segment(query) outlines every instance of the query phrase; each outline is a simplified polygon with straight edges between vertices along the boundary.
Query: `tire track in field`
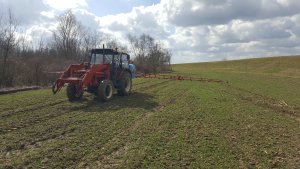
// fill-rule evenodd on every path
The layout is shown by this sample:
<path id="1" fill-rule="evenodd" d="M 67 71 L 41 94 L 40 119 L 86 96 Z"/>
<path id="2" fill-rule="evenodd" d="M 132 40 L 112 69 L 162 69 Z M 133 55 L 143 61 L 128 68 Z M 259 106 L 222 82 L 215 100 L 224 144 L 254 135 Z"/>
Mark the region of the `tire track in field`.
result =
<path id="1" fill-rule="evenodd" d="M 60 130 L 66 126 L 68 126 L 72 124 L 72 122 L 68 122 L 68 123 L 63 122 L 62 124 L 57 127 L 54 128 L 50 127 L 45 128 L 44 132 L 43 131 L 39 131 L 36 135 L 39 137 L 33 136 L 30 138 L 35 138 L 35 140 L 31 141 L 25 141 L 24 143 L 24 139 L 29 140 L 27 139 L 32 140 L 29 138 L 21 138 L 20 141 L 22 140 L 23 144 L 17 147 L 18 148 L 13 148 L 13 146 L 9 145 L 5 148 L 6 150 L 6 152 L 4 158 L 9 158 L 10 156 L 14 156 L 15 154 L 19 154 L 30 149 L 37 148 L 48 142 L 51 142 L 61 138 L 63 138 L 70 133 L 72 133 L 75 129 L 76 128 L 67 129 L 63 129 L 63 131 L 58 131 L 60 132 L 53 133 L 53 131 Z M 149 91 L 158 90 L 157 88 L 163 88 L 166 86 L 164 85 L 156 86 L 155 84 L 155 87 L 149 88 L 145 91 Z M 45 135 L 47 136 L 42 136 L 41 133 L 44 133 L 51 129 L 50 135 L 48 134 Z M 154 84 L 150 84 L 150 86 L 154 86 Z M 79 158 L 85 158 L 83 157 L 85 156 L 81 157 Z"/>
<path id="2" fill-rule="evenodd" d="M 49 92 L 47 93 L 43 93 L 47 91 L 42 91 L 42 93 L 36 93 L 33 95 L 31 95 L 27 96 L 27 93 L 22 93 L 18 94 L 23 96 L 22 97 L 15 100 L 10 104 L 13 104 L 12 106 L 10 105 L 9 107 L 5 107 L 1 109 L 0 110 L 0 114 L 9 111 L 13 111 L 17 108 L 15 107 L 11 107 L 15 105 L 14 104 L 14 103 L 18 103 L 17 107 L 23 107 L 21 108 L 33 106 L 37 104 L 41 104 L 49 101 L 53 101 L 53 95 L 51 91 L 50 93 L 50 90 L 48 90 Z M 13 95 L 8 95 L 12 98 L 15 96 Z M 55 99 L 61 99 L 61 96 L 60 96 Z M 39 96 L 41 97 L 34 97 L 35 95 Z M 46 90 L 47 89 L 44 89 L 42 90 Z"/>
<path id="3" fill-rule="evenodd" d="M 0 114 L 1 119 L 2 118 L 9 117 L 15 115 L 19 113 L 26 113 L 26 112 L 38 110 L 43 108 L 51 106 L 55 106 L 56 105 L 67 101 L 67 99 L 60 99 L 58 100 L 52 101 L 52 102 L 36 104 L 34 106 L 30 105 L 31 106 L 26 106 L 26 107 L 14 110 L 7 111 L 2 114 Z"/>
<path id="4" fill-rule="evenodd" d="M 166 80 L 156 83 L 144 86 L 134 89 L 137 91 L 139 91 L 152 88 L 159 86 L 163 84 L 165 84 L 170 82 L 173 80 Z"/>
<path id="5" fill-rule="evenodd" d="M 36 133 L 37 136 L 33 136 L 31 137 L 37 139 L 34 141 L 25 141 L 25 144 L 20 146 L 16 149 L 12 149 L 10 147 L 7 148 L 8 151 L 10 149 L 9 153 L 13 154 L 16 153 L 20 153 L 20 151 L 24 151 L 29 149 L 37 147 L 44 144 L 44 142 L 48 142 L 52 140 L 52 141 L 60 138 L 69 133 L 69 131 L 62 131 L 60 135 L 60 133 L 51 133 L 53 131 L 59 130 L 60 128 L 61 127 L 56 128 L 56 126 L 53 130 L 52 128 L 51 131 L 49 136 L 41 136 L 41 132 Z M 151 92 L 160 90 L 160 88 L 165 88 L 166 85 L 167 87 L 169 82 L 170 83 L 172 81 L 162 83 L 160 82 L 156 82 L 152 84 L 148 85 L 142 87 L 143 89 L 147 86 L 147 87 L 145 91 L 151 91 Z M 64 123 L 66 122 L 59 122 L 63 125 L 68 125 Z M 28 139 L 25 137 L 22 139 L 21 137 L 21 140 Z M 46 128 L 49 129 L 51 128 L 50 126 Z M 169 104 L 173 101 L 169 102 L 166 103 Z M 163 85 L 157 85 L 159 84 L 165 84 Z M 45 131 L 47 131 L 46 129 Z M 72 130 L 71 131 L 72 133 Z"/>
<path id="6" fill-rule="evenodd" d="M 40 110 L 44 108 L 48 108 L 50 106 L 55 106 L 55 105 L 63 103 L 68 102 L 68 100 L 66 97 L 65 99 L 61 99 L 53 101 L 46 103 L 43 102 L 38 104 L 34 104 L 21 108 L 14 110 L 12 110 L 1 112 L 3 114 L 0 114 L 0 118 L 5 118 L 15 115 L 19 113 L 24 113 L 33 111 L 38 110 Z M 144 83 L 148 83 L 150 82 L 146 82 Z M 138 87 L 137 89 L 139 89 Z"/>
<path id="7" fill-rule="evenodd" d="M 13 146 L 10 144 L 6 145 L 5 149 L 6 153 L 10 153 L 11 151 L 19 153 L 32 148 L 35 148 L 43 144 L 43 142 L 47 142 L 51 140 L 53 141 L 56 139 L 61 139 L 65 137 L 69 134 L 75 131 L 77 127 L 77 123 L 80 121 L 82 122 L 78 116 L 82 116 L 82 114 L 77 113 L 79 114 L 74 114 L 70 116 L 64 120 L 58 119 L 57 121 L 56 119 L 54 123 L 49 123 L 44 126 L 41 129 L 40 126 L 35 126 L 35 128 L 31 128 L 26 131 L 22 131 L 26 133 L 26 132 L 30 133 L 30 137 L 25 134 L 18 136 L 16 140 L 15 138 L 12 143 L 12 144 L 16 143 L 20 144 L 21 142 L 22 144 L 16 147 L 17 146 Z M 0 138 L 5 138 L 5 135 L 0 135 Z M 0 152 L 2 152 L 1 149 Z"/>
<path id="8" fill-rule="evenodd" d="M 116 145 L 118 146 L 114 148 L 112 148 L 116 150 L 109 154 L 113 154 L 113 156 L 116 156 L 118 154 L 123 154 L 120 152 L 124 150 L 122 149 L 124 148 L 126 150 L 126 145 L 124 145 L 122 146 L 123 148 L 120 148 L 121 146 L 118 144 L 122 143 L 117 141 L 124 139 L 126 139 L 122 137 L 122 133 L 125 134 L 126 134 L 126 130 L 127 132 L 131 127 L 132 129 L 132 125 L 127 128 L 127 129 L 116 135 L 111 139 L 103 146 L 102 146 L 103 148 L 109 146 L 112 142 L 116 142 L 118 143 L 112 145 Z M 154 93 L 163 89 L 166 89 L 166 86 L 169 86 L 167 85 L 173 81 L 169 81 L 168 83 L 163 83 L 163 85 L 159 85 L 155 87 L 151 88 L 146 88 L 148 89 L 144 91 Z M 83 160 L 79 160 L 78 162 L 74 167 L 76 166 L 82 168 L 84 168 L 90 165 Z M 100 162 L 99 159 L 99 157 L 92 158 L 93 161 L 98 161 L 98 163 Z M 144 112 L 143 114 L 139 116 L 138 115 L 136 119 L 138 119 L 142 118 L 145 114 Z M 108 156 L 108 154 L 104 152 L 101 153 L 103 153 L 101 156 L 103 155 L 104 158 L 104 156 Z M 150 109 L 147 114 L 149 113 L 153 113 L 152 109 L 151 111 Z M 120 151 L 115 152 L 118 148 Z M 153 86 L 153 84 L 149 85 L 152 86 Z M 81 159 L 84 158 L 83 156 Z M 136 127 L 138 126 L 136 125 L 135 125 Z M 103 149 L 102 149 L 103 151 L 105 150 Z M 153 110 L 155 109 L 154 107 Z M 170 88 L 169 89 L 170 91 Z M 134 96 L 134 93 L 133 94 Z M 121 137 L 123 138 L 120 138 Z"/>
<path id="9" fill-rule="evenodd" d="M 37 104 L 32 104 L 28 106 L 22 108 L 16 109 L 11 109 L 7 111 L 1 112 L 0 117 L 1 118 L 3 118 L 11 116 L 19 113 L 23 113 L 31 111 L 40 110 L 38 109 L 46 108 L 50 106 L 52 106 L 63 103 L 68 102 L 68 99 L 66 98 L 62 99 L 56 100 L 46 103 L 42 102 Z M 145 82 L 137 84 L 137 86 L 143 85 L 142 86 L 143 88 L 152 87 L 154 87 L 157 82 L 151 83 L 150 83 L 151 86 L 143 86 L 144 83 L 145 83 L 149 84 L 149 80 Z M 133 87 L 135 89 L 135 84 Z M 136 88 L 137 89 L 139 89 L 140 88 Z"/>
<path id="10" fill-rule="evenodd" d="M 52 126 L 52 128 L 45 128 L 45 130 L 41 133 L 37 134 L 41 137 L 32 137 L 28 138 L 28 137 L 22 139 L 22 141 L 20 140 L 16 143 L 20 143 L 19 144 L 18 146 L 11 144 L 6 145 L 3 153 L 7 156 L 19 153 L 36 147 L 42 144 L 42 142 L 46 142 L 48 141 L 57 139 L 65 137 L 66 135 L 71 133 L 75 131 L 77 129 L 73 128 L 69 128 L 69 126 L 73 123 L 70 121 L 66 122 L 68 123 L 64 122 L 59 124 L 60 125 Z M 52 131 L 57 131 L 55 132 L 50 132 Z"/>
<path id="11" fill-rule="evenodd" d="M 145 121 L 153 115 L 153 113 L 161 111 L 167 106 L 172 104 L 176 104 L 178 99 L 182 96 L 186 94 L 186 91 L 181 90 L 183 91 L 179 92 L 174 92 L 168 97 L 158 106 L 156 107 L 151 111 L 144 113 L 138 117 L 132 125 L 124 131 L 120 133 L 110 140 L 109 140 L 107 144 L 103 146 L 103 149 L 108 146 L 109 148 L 109 145 L 115 145 L 117 146 L 113 147 L 113 151 L 108 154 L 103 153 L 101 156 L 96 159 L 94 159 L 99 167 L 104 168 L 116 168 L 121 165 L 122 161 L 123 162 L 121 158 L 122 158 L 130 148 L 129 135 L 139 128 L 138 127 L 142 125 Z M 172 91 L 172 88 L 169 88 L 167 89 L 171 91 Z M 173 88 L 177 88 L 175 86 Z M 167 81 L 170 82 L 172 81 Z"/>
<path id="12" fill-rule="evenodd" d="M 46 106 L 51 106 L 53 101 L 51 99 L 47 100 L 46 98 L 40 98 L 44 101 L 39 100 L 35 100 L 38 102 L 30 103 L 29 103 L 24 107 L 18 109 L 10 108 L 5 108 L 0 110 L 0 117 L 4 117 L 9 116 L 11 116 L 7 114 L 12 113 L 13 116 L 13 113 L 23 112 L 27 110 L 29 111 L 31 110 L 40 109 L 43 105 Z M 139 83 L 133 84 L 134 86 L 138 86 L 142 85 L 146 83 L 149 83 L 150 80 L 146 80 Z M 60 101 L 58 100 L 64 101 L 68 101 L 65 99 L 61 99 L 54 101 L 55 102 Z M 46 103 L 44 102 L 50 102 L 48 103 L 44 104 Z"/>
<path id="13" fill-rule="evenodd" d="M 8 112 L 18 111 L 24 109 L 36 106 L 41 104 L 45 104 L 45 102 L 50 102 L 48 101 L 52 102 L 55 100 L 51 99 L 40 98 L 40 100 L 33 102 L 29 102 L 25 105 L 18 105 L 18 107 L 23 107 L 21 108 L 7 108 L 1 109 L 0 114 L 0 118 L 2 113 L 3 114 L 4 114 Z M 18 102 L 17 100 L 16 102 Z"/>
<path id="14" fill-rule="evenodd" d="M 227 90 L 222 91 L 230 95 L 232 95 L 242 99 L 250 102 L 261 107 L 269 108 L 270 109 L 276 112 L 279 112 L 283 114 L 287 115 L 292 118 L 298 121 L 300 121 L 300 108 L 298 107 L 293 107 L 289 105 L 283 100 L 277 100 L 273 98 L 259 94 L 256 93 L 251 91 L 230 85 L 226 85 Z"/>
<path id="15" fill-rule="evenodd" d="M 22 129 L 28 127 L 35 125 L 39 125 L 39 124 L 53 119 L 54 118 L 67 114 L 69 111 L 68 107 L 64 107 L 64 105 L 59 105 L 63 102 L 54 102 L 50 104 L 49 105 L 48 103 L 46 107 L 44 107 L 44 105 L 36 107 L 32 109 L 26 109 L 17 113 L 12 115 L 20 116 L 22 117 L 18 118 L 17 117 L 18 121 L 12 121 L 4 126 L 0 126 L 0 134 L 4 134 Z M 48 108 L 48 106 L 51 106 L 51 108 L 55 108 L 55 110 L 50 109 L 46 111 L 38 111 L 44 109 L 42 108 Z M 8 118 L 12 116 L 8 116 L 7 119 Z M 24 113 L 22 114 L 19 113 Z"/>
<path id="16" fill-rule="evenodd" d="M 0 128 L 0 132 L 1 134 L 5 134 L 14 131 L 28 127 L 38 125 L 41 123 L 48 121 L 52 119 L 63 115 L 74 110 L 84 109 L 91 105 L 84 106 L 86 105 L 81 105 L 64 108 L 59 105 L 68 101 L 67 99 L 61 99 L 56 101 L 44 104 L 36 105 L 33 107 L 26 108 L 17 110 L 18 111 L 9 112 L 1 117 L 8 117 L 21 113 L 26 113 L 34 111 L 41 110 L 50 106 L 54 106 L 58 105 L 60 106 L 56 108 L 58 109 L 62 109 L 65 111 L 53 111 L 56 113 L 51 113 L 47 112 L 42 116 L 34 117 L 34 114 L 31 114 L 29 120 L 20 120 L 22 124 L 13 124 L 8 127 L 4 127 Z M 148 84 L 149 85 L 144 85 L 141 87 L 134 89 L 137 90 L 141 90 L 139 89 L 145 90 L 145 91 L 154 89 L 159 86 L 160 87 L 166 87 L 161 85 L 171 83 L 171 81 L 161 81 L 163 82 L 156 81 L 156 82 Z"/>
<path id="17" fill-rule="evenodd" d="M 146 85 L 140 86 L 142 87 L 132 89 L 132 93 L 131 96 L 125 96 L 124 98 L 126 101 L 126 97 L 128 97 L 128 100 L 133 100 L 129 98 L 131 97 L 135 97 L 133 96 L 137 93 L 147 93 L 148 90 L 152 90 L 161 87 L 163 83 L 164 84 L 168 83 L 170 82 L 155 82 Z M 115 110 L 120 108 L 121 107 L 117 104 L 121 104 L 122 100 L 117 100 L 120 98 L 116 98 L 116 100 L 112 100 L 106 103 L 112 106 L 110 106 L 105 108 L 105 110 Z M 71 109 L 71 111 L 91 109 L 95 106 L 99 106 L 99 102 L 95 101 L 90 101 L 89 103 L 85 104 L 81 107 L 78 109 Z M 126 104 L 129 107 L 134 105 Z M 140 89 L 143 89 L 143 92 L 140 92 Z M 102 103 L 101 101 L 100 104 Z"/>
<path id="18" fill-rule="evenodd" d="M 136 83 L 132 83 L 135 85 L 133 86 L 138 86 L 151 82 L 151 80 L 145 80 L 139 83 L 134 84 Z"/>
<path id="19" fill-rule="evenodd" d="M 32 128 L 24 132 L 32 133 L 31 135 L 27 137 L 27 135 L 22 135 L 16 139 L 12 140 L 15 141 L 12 143 L 23 143 L 17 147 L 15 146 L 10 145 L 12 144 L 8 144 L 5 149 L 6 153 L 13 154 L 14 152 L 18 154 L 19 154 L 27 150 L 36 148 L 40 148 L 40 146 L 48 142 L 57 140 L 58 139 L 64 139 L 69 134 L 73 132 L 79 127 L 78 125 L 83 122 L 88 124 L 88 120 L 79 120 L 83 118 L 80 117 L 85 117 L 85 115 L 83 114 L 78 113 L 71 116 L 64 118 L 64 120 L 59 119 L 54 121 L 54 123 L 49 123 L 41 128 L 38 127 L 40 126 L 34 127 L 37 129 Z M 0 136 L 0 138 L 5 138 L 5 135 Z M 1 157 L 1 153 L 0 154 L 0 159 Z"/>
<path id="20" fill-rule="evenodd" d="M 29 112 L 40 110 L 47 108 L 50 106 L 53 108 L 53 106 L 59 106 L 55 108 L 58 110 L 64 110 L 62 111 L 52 111 L 55 113 L 51 113 L 51 111 L 43 113 L 38 112 L 34 114 L 29 114 L 31 115 L 27 118 L 22 120 L 20 118 L 20 123 L 14 123 L 8 126 L 4 127 L 0 127 L 0 134 L 4 134 L 26 128 L 32 126 L 38 125 L 45 122 L 53 119 L 66 114 L 75 110 L 79 110 L 87 108 L 93 105 L 87 105 L 81 104 L 73 106 L 64 107 L 64 105 L 59 105 L 61 104 L 69 101 L 66 99 L 60 99 L 62 100 L 55 101 L 50 103 L 37 105 L 36 106 L 23 109 L 12 112 L 10 112 L 3 116 L 1 117 L 8 117 L 21 113 L 27 114 Z M 150 90 L 148 89 L 154 89 L 159 86 L 160 88 L 162 84 L 166 84 L 170 82 L 171 81 L 165 81 L 163 82 L 156 82 L 148 85 L 140 87 L 147 90 L 144 91 Z M 141 88 L 136 88 L 138 90 Z M 34 115 L 37 114 L 36 116 Z"/>
<path id="21" fill-rule="evenodd" d="M 0 128 L 0 134 L 6 134 L 10 132 L 18 131 L 18 130 L 27 128 L 28 127 L 39 125 L 42 123 L 43 123 L 63 115 L 70 113 L 71 108 L 73 109 L 77 109 L 81 107 L 81 105 L 69 107 L 63 107 L 63 105 L 59 105 L 59 107 L 54 107 L 58 110 L 61 110 L 59 111 L 53 111 L 56 113 L 51 113 L 51 110 L 48 112 L 43 113 L 42 116 L 38 116 L 39 114 L 37 116 L 37 118 L 34 114 L 29 116 L 28 118 L 20 120 L 20 123 L 9 123 L 8 125 L 1 127 Z M 76 107 L 78 108 L 75 108 Z"/>
<path id="22" fill-rule="evenodd" d="M 22 144 L 16 147 L 9 145 L 4 149 L 6 149 L 6 153 L 5 158 L 9 157 L 10 155 L 19 154 L 26 150 L 34 148 L 44 144 L 46 142 L 54 141 L 55 140 L 63 137 L 69 133 L 73 132 L 73 130 L 75 129 L 59 131 L 64 127 L 61 126 L 67 126 L 73 123 L 59 122 L 60 123 L 57 128 L 56 125 L 53 129 L 53 126 L 45 127 L 45 131 L 40 131 L 36 133 L 32 133 L 37 136 L 35 136 L 31 135 L 31 137 L 23 137 L 19 139 L 19 141 L 14 140 L 14 142 L 20 142 L 20 140 Z M 151 91 L 155 90 L 159 90 L 156 88 L 163 88 L 166 86 L 162 85 L 158 85 L 158 81 L 154 83 L 149 84 L 151 85 L 142 86 L 144 87 L 148 86 L 146 91 L 152 90 Z M 43 121 L 40 118 L 39 120 L 35 120 L 30 123 L 30 125 L 28 124 L 24 126 L 19 126 L 21 127 L 17 129 L 24 129 L 24 127 L 32 127 L 32 125 L 37 125 Z M 21 112 L 25 112 L 33 109 L 23 109 L 23 111 L 18 111 Z M 51 120 L 50 118 L 49 120 L 49 116 L 45 116 L 45 121 Z M 66 113 L 60 112 L 59 112 L 55 115 L 60 114 L 58 115 L 63 115 Z M 54 105 L 59 105 L 58 110 L 60 107 L 59 103 Z M 31 138 L 35 138 L 32 142 Z M 43 105 L 38 106 L 42 108 Z M 65 112 L 68 112 L 67 108 Z M 41 134 L 45 132 L 45 135 Z M 23 139 L 27 140 L 29 141 L 23 141 L 25 140 Z M 12 130 L 12 132 L 14 131 L 16 130 Z M 54 118 L 56 117 L 51 117 Z M 47 126 L 49 125 L 48 123 Z M 60 132 L 55 132 L 58 131 Z"/>

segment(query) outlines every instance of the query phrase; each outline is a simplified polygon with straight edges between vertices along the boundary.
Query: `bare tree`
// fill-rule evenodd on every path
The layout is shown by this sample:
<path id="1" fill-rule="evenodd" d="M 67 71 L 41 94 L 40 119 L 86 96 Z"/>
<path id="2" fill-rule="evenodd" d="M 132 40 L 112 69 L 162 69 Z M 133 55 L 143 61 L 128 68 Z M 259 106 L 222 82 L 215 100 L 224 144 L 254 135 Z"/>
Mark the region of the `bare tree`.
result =
<path id="1" fill-rule="evenodd" d="M 117 49 L 120 51 L 127 52 L 127 46 L 123 45 L 117 41 L 117 39 L 112 35 L 108 34 L 104 34 L 103 37 L 103 43 L 105 44 L 106 48 Z"/>
<path id="2" fill-rule="evenodd" d="M 89 29 L 87 29 L 83 40 L 83 49 L 86 55 L 91 49 L 96 48 L 97 48 L 101 47 L 102 43 L 102 39 L 103 35 L 97 31 L 93 31 Z"/>
<path id="3" fill-rule="evenodd" d="M 42 54 L 45 48 L 45 37 L 44 39 L 43 35 L 41 35 L 39 40 L 38 43 L 38 52 L 40 52 Z"/>
<path id="4" fill-rule="evenodd" d="M 57 17 L 59 22 L 57 29 L 53 34 L 54 41 L 54 45 L 59 55 L 64 55 L 62 56 L 69 59 L 73 58 L 77 58 L 81 53 L 81 45 L 85 32 L 84 33 L 84 28 L 81 24 L 76 18 L 74 14 L 73 14 L 71 10 L 70 10 Z"/>
<path id="5" fill-rule="evenodd" d="M 13 51 L 13 49 L 16 45 L 16 32 L 18 27 L 18 23 L 16 19 L 12 13 L 10 9 L 9 8 L 7 17 L 0 17 L 0 55 L 2 59 L 2 67 L 0 75 L 0 86 L 4 84 L 4 82 L 8 82 L 7 76 L 8 62 L 9 57 Z"/>
<path id="6" fill-rule="evenodd" d="M 33 58 L 32 61 L 31 65 L 33 66 L 32 69 L 33 67 L 33 72 L 34 84 L 38 86 L 39 85 L 41 84 L 41 79 L 43 76 L 43 63 L 41 59 L 42 58 Z"/>
<path id="7" fill-rule="evenodd" d="M 156 43 L 154 39 L 149 35 L 144 34 L 138 37 L 129 34 L 127 37 L 128 40 L 131 48 L 135 57 L 134 61 L 136 65 L 138 70 L 145 72 L 150 72 L 157 73 L 163 71 L 169 70 L 171 69 L 170 62 L 171 58 L 171 54 L 168 50 L 164 48 L 162 44 Z"/>

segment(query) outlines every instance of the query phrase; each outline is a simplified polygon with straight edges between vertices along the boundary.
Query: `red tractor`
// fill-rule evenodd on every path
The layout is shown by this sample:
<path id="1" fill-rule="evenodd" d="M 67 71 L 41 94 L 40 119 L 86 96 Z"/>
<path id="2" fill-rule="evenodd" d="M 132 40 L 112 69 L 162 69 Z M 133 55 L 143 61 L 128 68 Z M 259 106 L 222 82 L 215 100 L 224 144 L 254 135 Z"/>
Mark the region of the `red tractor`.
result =
<path id="1" fill-rule="evenodd" d="M 69 67 L 54 84 L 52 88 L 53 93 L 56 94 L 67 83 L 67 96 L 70 101 L 75 101 L 81 99 L 83 95 L 84 91 L 94 94 L 98 99 L 105 102 L 111 99 L 116 88 L 118 94 L 122 96 L 126 96 L 130 94 L 132 86 L 132 77 L 134 77 L 134 70 L 130 70 L 129 65 L 130 56 L 125 53 L 119 52 L 116 50 L 102 48 L 104 49 L 95 49 L 91 50 L 89 57 L 89 62 L 78 64 L 73 64 L 69 66 Z"/>

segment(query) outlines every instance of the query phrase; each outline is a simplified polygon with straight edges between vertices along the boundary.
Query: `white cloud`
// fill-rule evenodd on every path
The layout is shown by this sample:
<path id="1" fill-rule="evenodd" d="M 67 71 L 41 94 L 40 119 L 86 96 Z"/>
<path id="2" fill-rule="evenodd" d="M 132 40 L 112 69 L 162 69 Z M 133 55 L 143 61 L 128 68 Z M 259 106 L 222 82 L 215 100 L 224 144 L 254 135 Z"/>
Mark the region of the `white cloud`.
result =
<path id="1" fill-rule="evenodd" d="M 25 25 L 30 25 L 40 20 L 41 18 L 41 12 L 50 10 L 51 9 L 47 6 L 44 5 L 42 1 L 38 0 L 3 0 L 1 1 L 0 2 L 0 15 L 2 14 L 6 14 L 8 10 L 9 9 L 10 9 L 20 23 L 20 24 Z"/>
<path id="2" fill-rule="evenodd" d="M 99 29 L 100 26 L 99 25 L 97 21 L 97 19 L 98 17 L 94 14 L 90 12 L 85 9 L 73 9 L 72 11 L 76 17 L 79 22 L 80 20 L 81 24 L 82 24 L 86 27 L 88 27 L 95 30 Z"/>
<path id="3" fill-rule="evenodd" d="M 164 5 L 164 9 L 167 14 L 169 21 L 173 24 L 179 26 L 192 26 L 212 24 L 225 24 L 229 22 L 233 19 L 251 20 L 264 19 L 272 18 L 280 16 L 288 16 L 293 15 L 298 13 L 300 9 L 300 5 L 299 0 L 253 0 L 249 1 L 233 0 L 186 0 L 162 0 L 162 4 Z"/>
<path id="4" fill-rule="evenodd" d="M 159 6 L 155 5 L 146 7 L 142 6 L 133 8 L 132 12 L 126 13 L 122 13 L 115 15 L 110 15 L 101 17 L 97 17 L 96 21 L 97 20 L 99 24 L 101 31 L 111 34 L 115 35 L 117 39 L 125 40 L 126 35 L 129 33 L 139 35 L 144 33 L 149 34 L 155 38 L 160 40 L 165 40 L 168 36 L 168 29 L 165 24 L 159 16 L 160 14 L 159 10 Z"/>
<path id="5" fill-rule="evenodd" d="M 44 3 L 55 9 L 63 11 L 64 10 L 76 8 L 81 7 L 86 7 L 88 6 L 88 2 L 87 4 L 86 0 L 43 0 Z"/>
<path id="6" fill-rule="evenodd" d="M 277 0 L 277 2 L 283 6 L 287 6 L 286 7 L 290 5 L 290 1 L 288 0 Z"/>
<path id="7" fill-rule="evenodd" d="M 47 17 L 51 19 L 55 18 L 55 14 L 54 11 L 42 11 L 40 14 L 43 16 Z"/>
<path id="8" fill-rule="evenodd" d="M 51 36 L 51 31 L 55 29 L 55 16 L 59 14 L 64 10 L 72 8 L 72 10 L 78 19 L 82 24 L 95 30 L 111 34 L 118 40 L 126 44 L 126 35 L 129 33 L 137 35 L 144 33 L 148 34 L 163 43 L 173 51 L 174 56 L 172 60 L 172 63 L 203 61 L 244 58 L 248 57 L 259 56 L 284 55 L 300 53 L 300 5 L 299 0 L 253 0 L 249 1 L 233 0 L 162 0 L 156 5 L 134 7 L 130 12 L 113 15 L 99 16 L 89 10 L 88 1 L 82 0 L 45 0 L 41 1 L 35 0 L 30 1 L 34 5 L 24 9 L 18 6 L 16 1 L 1 0 L 5 2 L 4 7 L 13 6 L 18 16 L 24 16 L 28 29 L 25 33 L 34 40 L 38 36 L 39 32 L 46 32 L 46 36 Z M 25 6 L 28 0 L 23 0 L 21 5 Z"/>

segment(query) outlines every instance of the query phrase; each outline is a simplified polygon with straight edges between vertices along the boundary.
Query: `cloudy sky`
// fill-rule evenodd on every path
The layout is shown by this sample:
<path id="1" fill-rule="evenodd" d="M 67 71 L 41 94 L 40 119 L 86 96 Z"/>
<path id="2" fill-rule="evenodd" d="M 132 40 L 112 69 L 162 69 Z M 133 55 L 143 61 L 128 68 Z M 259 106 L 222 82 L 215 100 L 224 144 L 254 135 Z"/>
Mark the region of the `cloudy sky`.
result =
<path id="1" fill-rule="evenodd" d="M 84 25 L 105 33 L 113 34 L 116 38 L 125 43 L 126 34 L 130 33 L 138 35 L 144 33 L 152 35 L 154 38 L 164 43 L 166 47 L 170 48 L 173 54 L 172 63 L 198 62 L 257 57 L 300 54 L 300 0 L 0 0 L 0 12 L 4 13 L 9 7 L 19 20 L 21 26 L 27 30 L 23 32 L 33 41 L 41 35 L 46 36 L 51 36 L 51 32 L 56 28 L 56 21 L 55 17 L 68 9 L 72 9 L 76 16 Z"/>

